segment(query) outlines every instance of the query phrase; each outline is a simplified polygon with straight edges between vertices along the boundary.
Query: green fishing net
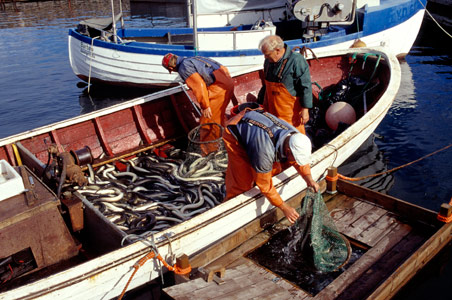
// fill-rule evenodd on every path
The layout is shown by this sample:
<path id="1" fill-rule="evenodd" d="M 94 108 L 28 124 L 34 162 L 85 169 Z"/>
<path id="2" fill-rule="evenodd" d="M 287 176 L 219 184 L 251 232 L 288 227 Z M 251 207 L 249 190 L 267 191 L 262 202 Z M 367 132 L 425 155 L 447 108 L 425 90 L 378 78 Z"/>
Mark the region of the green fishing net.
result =
<path id="1" fill-rule="evenodd" d="M 309 189 L 308 190 L 301 205 L 300 217 L 294 225 L 302 235 L 302 238 L 299 246 L 303 252 L 312 255 L 312 261 L 315 268 L 322 272 L 332 272 L 344 266 L 349 260 L 351 253 L 351 248 L 347 239 L 339 233 L 320 193 L 315 193 Z"/>

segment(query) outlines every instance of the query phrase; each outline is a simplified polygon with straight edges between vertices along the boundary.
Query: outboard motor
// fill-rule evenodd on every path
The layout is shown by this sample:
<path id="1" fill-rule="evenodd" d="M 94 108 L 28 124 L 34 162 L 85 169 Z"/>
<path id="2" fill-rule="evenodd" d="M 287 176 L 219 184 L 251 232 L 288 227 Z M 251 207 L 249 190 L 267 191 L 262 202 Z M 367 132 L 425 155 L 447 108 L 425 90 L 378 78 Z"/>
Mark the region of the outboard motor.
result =
<path id="1" fill-rule="evenodd" d="M 303 37 L 307 39 L 315 38 L 322 35 L 326 34 L 327 30 L 330 25 L 349 25 L 354 22 L 355 16 L 356 0 L 327 0 L 323 1 L 313 0 L 299 0 L 293 4 L 293 15 L 303 23 L 302 27 L 305 31 Z"/>

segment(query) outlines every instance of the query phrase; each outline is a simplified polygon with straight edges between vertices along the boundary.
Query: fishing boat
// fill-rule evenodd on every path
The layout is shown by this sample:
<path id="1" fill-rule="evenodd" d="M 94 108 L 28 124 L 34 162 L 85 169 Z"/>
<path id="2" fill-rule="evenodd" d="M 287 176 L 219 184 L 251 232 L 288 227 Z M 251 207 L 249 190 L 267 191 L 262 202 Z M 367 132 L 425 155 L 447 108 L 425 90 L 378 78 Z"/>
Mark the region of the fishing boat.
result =
<path id="1" fill-rule="evenodd" d="M 403 57 L 408 53 L 416 38 L 423 19 L 426 0 L 374 0 L 366 1 L 350 0 L 338 2 L 334 1 L 246 1 L 228 1 L 226 5 L 222 1 L 196 0 L 196 9 L 191 9 L 189 16 L 189 27 L 149 28 L 126 28 L 123 20 L 117 28 L 115 24 L 121 20 L 121 12 L 114 17 L 103 19 L 92 19 L 83 21 L 75 28 L 69 30 L 68 40 L 69 58 L 72 69 L 79 78 L 89 83 L 99 83 L 147 88 L 174 85 L 181 81 L 177 73 L 169 74 L 161 65 L 162 57 L 169 52 L 186 57 L 198 56 L 209 57 L 216 60 L 228 68 L 231 73 L 244 74 L 262 67 L 264 60 L 262 53 L 257 49 L 260 40 L 270 34 L 279 34 L 291 48 L 311 48 L 307 55 L 320 55 L 325 51 L 348 48 L 354 45 L 366 45 L 370 47 L 385 45 L 399 57 Z"/>
<path id="2" fill-rule="evenodd" d="M 82 185 L 91 175 L 91 171 L 113 164 L 117 168 L 141 154 L 150 152 L 159 157 L 164 157 L 169 149 L 186 142 L 187 136 L 198 127 L 197 105 L 191 92 L 183 84 L 93 112 L 1 139 L 0 144 L 0 161 L 18 173 L 10 177 L 18 187 L 18 193 L 0 201 L 0 232 L 2 236 L 0 251 L 0 275 L 3 282 L 0 286 L 0 299 L 110 299 L 121 294 L 125 287 L 133 289 L 161 277 L 162 266 L 148 254 L 158 252 L 163 261 L 185 256 L 189 258 L 259 217 L 275 209 L 256 188 L 250 190 L 173 226 L 166 228 L 147 237 L 130 241 L 122 228 L 114 224 L 88 201 L 80 189 L 67 192 L 62 188 Z M 328 167 L 340 165 L 369 137 L 384 117 L 393 102 L 400 84 L 400 66 L 396 57 L 382 48 L 337 50 L 309 61 L 316 107 L 320 107 L 328 94 L 355 78 L 362 84 L 355 87 L 359 92 L 352 97 L 357 117 L 355 122 L 332 134 L 323 145 L 315 142 L 318 136 L 311 134 L 315 148 L 311 161 L 312 177 L 317 180 L 322 179 Z M 262 84 L 260 71 L 234 76 L 237 103 L 254 102 Z M 306 184 L 293 167 L 273 177 L 273 182 L 285 202 L 306 189 Z M 17 269 L 24 273 L 15 279 Z M 105 190 L 99 187 L 98 194 Z M 314 132 L 312 127 L 306 132 Z"/>

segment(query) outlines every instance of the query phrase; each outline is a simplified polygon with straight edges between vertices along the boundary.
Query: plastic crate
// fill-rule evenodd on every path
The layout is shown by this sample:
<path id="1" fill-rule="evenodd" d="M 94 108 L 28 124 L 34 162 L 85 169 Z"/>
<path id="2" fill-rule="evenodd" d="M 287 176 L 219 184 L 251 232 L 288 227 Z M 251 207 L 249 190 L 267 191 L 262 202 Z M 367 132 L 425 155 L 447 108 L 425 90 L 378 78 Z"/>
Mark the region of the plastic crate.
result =
<path id="1" fill-rule="evenodd" d="M 22 178 L 14 168 L 5 160 L 0 160 L 0 201 L 11 197 L 21 193 L 25 190 Z"/>

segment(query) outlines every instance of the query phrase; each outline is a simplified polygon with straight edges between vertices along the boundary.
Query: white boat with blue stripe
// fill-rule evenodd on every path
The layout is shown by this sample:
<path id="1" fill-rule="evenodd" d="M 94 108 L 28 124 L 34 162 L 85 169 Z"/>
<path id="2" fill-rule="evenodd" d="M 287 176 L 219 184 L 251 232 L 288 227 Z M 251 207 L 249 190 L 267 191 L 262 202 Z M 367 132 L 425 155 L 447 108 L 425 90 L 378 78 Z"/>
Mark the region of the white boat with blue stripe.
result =
<path id="1" fill-rule="evenodd" d="M 189 10 L 189 25 L 185 27 L 151 28 L 126 28 L 120 13 L 111 18 L 83 20 L 76 28 L 69 30 L 68 42 L 70 63 L 75 75 L 89 83 L 98 83 L 149 88 L 177 85 L 181 80 L 177 73 L 170 74 L 161 65 L 162 57 L 169 51 L 177 55 L 189 57 L 198 55 L 214 59 L 227 67 L 233 76 L 240 75 L 263 67 L 264 57 L 257 48 L 259 41 L 264 37 L 271 34 L 279 34 L 292 49 L 311 48 L 306 53 L 307 58 L 329 51 L 349 48 L 362 42 L 368 47 L 384 46 L 399 58 L 404 57 L 410 50 L 418 34 L 424 16 L 426 0 L 285 0 L 260 1 L 256 0 L 230 0 L 226 1 L 210 0 L 195 0 Z"/>

